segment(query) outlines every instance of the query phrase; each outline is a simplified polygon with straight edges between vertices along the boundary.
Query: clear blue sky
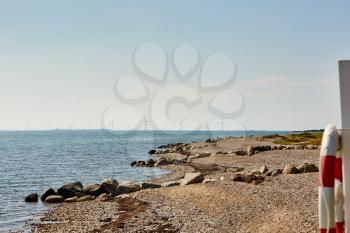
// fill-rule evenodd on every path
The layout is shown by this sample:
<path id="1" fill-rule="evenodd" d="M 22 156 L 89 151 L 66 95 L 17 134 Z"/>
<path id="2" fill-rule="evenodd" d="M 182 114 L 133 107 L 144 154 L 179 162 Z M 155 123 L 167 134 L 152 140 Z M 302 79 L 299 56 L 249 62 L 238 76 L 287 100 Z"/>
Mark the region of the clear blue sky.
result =
<path id="1" fill-rule="evenodd" d="M 344 1 L 196 1 L 51 1 L 15 1 L 0 1 L 0 129 L 24 129 L 29 125 L 31 129 L 62 128 L 72 127 L 77 128 L 101 128 L 101 116 L 107 107 L 116 102 L 113 87 L 115 80 L 119 75 L 133 71 L 131 56 L 136 47 L 145 42 L 153 42 L 162 45 L 168 53 L 177 46 L 184 43 L 194 45 L 203 57 L 218 52 L 223 52 L 233 57 L 237 64 L 238 74 L 234 87 L 242 92 L 246 99 L 246 108 L 238 120 L 248 129 L 292 129 L 321 128 L 330 122 L 340 123 L 337 71 L 337 60 L 350 59 L 350 1 Z M 134 83 L 129 82 L 131 90 Z"/>

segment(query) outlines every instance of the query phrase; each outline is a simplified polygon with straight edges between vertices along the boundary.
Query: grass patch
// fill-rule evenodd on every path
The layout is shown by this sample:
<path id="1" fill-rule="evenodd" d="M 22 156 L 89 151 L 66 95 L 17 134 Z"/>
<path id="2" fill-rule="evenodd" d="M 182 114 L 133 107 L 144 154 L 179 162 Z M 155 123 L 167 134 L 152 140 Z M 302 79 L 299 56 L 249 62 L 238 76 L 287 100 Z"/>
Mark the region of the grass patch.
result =
<path id="1" fill-rule="evenodd" d="M 291 145 L 291 144 L 296 145 L 294 144 L 303 145 L 319 145 L 321 144 L 322 136 L 323 133 L 321 132 L 317 132 L 311 131 L 313 132 L 305 131 L 304 132 L 291 134 L 287 135 L 280 136 L 279 138 L 274 141 L 272 141 L 276 144 Z"/>

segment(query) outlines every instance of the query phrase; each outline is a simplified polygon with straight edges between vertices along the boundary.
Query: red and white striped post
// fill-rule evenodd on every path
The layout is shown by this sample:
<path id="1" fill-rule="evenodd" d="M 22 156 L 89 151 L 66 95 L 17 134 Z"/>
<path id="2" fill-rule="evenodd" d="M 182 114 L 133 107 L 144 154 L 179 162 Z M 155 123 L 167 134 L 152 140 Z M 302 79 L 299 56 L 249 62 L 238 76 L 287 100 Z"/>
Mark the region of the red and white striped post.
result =
<path id="1" fill-rule="evenodd" d="M 341 149 L 339 144 L 338 146 L 336 155 L 335 168 L 335 215 L 336 229 L 336 233 L 343 233 L 344 223 L 344 211 L 343 207 L 344 203 L 343 189 L 342 174 L 342 166 Z"/>
<path id="2" fill-rule="evenodd" d="M 320 175 L 319 198 L 319 223 L 320 233 L 336 233 L 335 214 L 335 204 L 334 193 L 335 173 L 336 155 L 338 143 L 338 131 L 334 125 L 330 125 L 326 127 L 323 135 L 320 156 Z"/>

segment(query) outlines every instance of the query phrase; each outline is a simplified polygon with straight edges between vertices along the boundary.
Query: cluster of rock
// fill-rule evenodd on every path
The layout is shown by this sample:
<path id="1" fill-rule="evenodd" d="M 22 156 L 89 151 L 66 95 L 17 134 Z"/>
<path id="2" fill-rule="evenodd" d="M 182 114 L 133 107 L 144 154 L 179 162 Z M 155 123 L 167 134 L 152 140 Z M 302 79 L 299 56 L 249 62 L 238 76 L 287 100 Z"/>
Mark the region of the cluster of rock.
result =
<path id="1" fill-rule="evenodd" d="M 150 183 L 149 182 L 135 183 L 132 181 L 128 181 L 120 184 L 114 179 L 108 179 L 104 180 L 101 184 L 94 184 L 83 187 L 82 182 L 75 182 L 66 184 L 59 188 L 57 191 L 51 188 L 44 191 L 40 198 L 43 202 L 50 203 L 58 203 L 65 202 L 69 203 L 76 202 L 88 201 L 92 200 L 96 198 L 100 200 L 106 200 L 109 198 L 138 191 L 142 189 L 150 189 L 171 187 L 173 186 L 180 185 L 182 186 L 192 184 L 213 182 L 217 180 L 211 179 L 204 179 L 204 176 L 199 172 L 195 173 L 186 173 L 183 178 L 178 180 L 166 182 L 162 184 Z M 37 193 L 32 193 L 25 197 L 25 202 L 38 202 L 39 196 Z"/>
<path id="2" fill-rule="evenodd" d="M 232 176 L 232 180 L 234 181 L 258 184 L 264 181 L 267 176 L 275 177 L 276 176 L 283 174 L 294 174 L 303 173 L 318 172 L 319 170 L 317 166 L 313 164 L 307 163 L 305 163 L 298 166 L 290 165 L 285 166 L 283 170 L 282 169 L 278 169 L 270 170 L 265 166 L 263 166 L 259 169 L 244 173 L 237 173 Z"/>
<path id="3" fill-rule="evenodd" d="M 86 201 L 91 200 L 98 196 L 102 194 L 110 194 L 114 192 L 119 186 L 118 182 L 115 179 L 109 178 L 104 180 L 101 184 L 94 184 L 88 185 L 84 188 L 81 182 L 75 182 L 66 184 L 55 190 L 52 188 L 45 190 L 40 197 L 41 201 L 48 203 L 59 203 L 64 201 L 67 202 L 75 202 Z M 26 202 L 37 202 L 39 197 L 38 193 L 33 193 L 28 195 L 25 199 Z"/>
<path id="4" fill-rule="evenodd" d="M 130 166 L 147 167 L 155 167 L 163 165 L 176 164 L 182 164 L 187 162 L 187 159 L 176 159 L 170 160 L 163 158 L 161 158 L 156 160 L 152 159 L 144 160 L 132 161 L 130 164 Z"/>
<path id="5" fill-rule="evenodd" d="M 314 150 L 319 149 L 319 147 L 315 145 L 267 145 L 255 146 L 249 145 L 246 150 L 239 150 L 234 153 L 237 155 L 244 156 L 246 155 L 251 156 L 258 153 L 271 150 L 290 150 L 295 149 L 300 150 L 304 149 L 309 150 Z"/>

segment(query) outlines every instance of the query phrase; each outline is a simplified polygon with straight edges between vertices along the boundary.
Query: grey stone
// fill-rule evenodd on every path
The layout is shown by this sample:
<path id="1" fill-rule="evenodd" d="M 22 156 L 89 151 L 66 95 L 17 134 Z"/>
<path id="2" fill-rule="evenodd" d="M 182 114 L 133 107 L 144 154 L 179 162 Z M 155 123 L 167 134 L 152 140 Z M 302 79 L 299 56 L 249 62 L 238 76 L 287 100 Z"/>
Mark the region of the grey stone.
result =
<path id="1" fill-rule="evenodd" d="M 28 195 L 25 197 L 25 202 L 38 202 L 38 194 L 36 193 L 32 193 Z"/>
<path id="2" fill-rule="evenodd" d="M 60 203 L 64 201 L 64 198 L 62 196 L 58 195 L 52 195 L 48 196 L 45 200 L 45 202 L 50 203 Z"/>
<path id="3" fill-rule="evenodd" d="M 186 173 L 183 179 L 181 180 L 180 185 L 182 186 L 191 184 L 200 183 L 204 180 L 204 176 L 199 172 L 195 173 Z"/>
<path id="4" fill-rule="evenodd" d="M 103 180 L 101 184 L 101 187 L 105 193 L 109 193 L 108 194 L 113 192 L 117 189 L 118 185 L 118 181 L 116 179 L 110 178 L 106 178 L 108 179 Z M 97 196 L 99 195 L 94 195 Z"/>

